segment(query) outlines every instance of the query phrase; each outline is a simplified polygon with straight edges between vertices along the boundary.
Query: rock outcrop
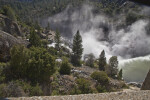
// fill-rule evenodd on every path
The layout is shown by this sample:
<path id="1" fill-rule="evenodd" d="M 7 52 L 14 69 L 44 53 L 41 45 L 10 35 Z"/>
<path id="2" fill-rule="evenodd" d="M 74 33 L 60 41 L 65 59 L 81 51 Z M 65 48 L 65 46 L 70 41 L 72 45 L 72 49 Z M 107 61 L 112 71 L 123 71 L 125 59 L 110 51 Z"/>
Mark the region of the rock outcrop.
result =
<path id="1" fill-rule="evenodd" d="M 150 90 L 150 69 L 146 77 L 144 82 L 143 83 L 142 88 L 141 86 L 141 90 Z"/>
<path id="2" fill-rule="evenodd" d="M 26 47 L 28 44 L 28 42 L 21 39 L 22 38 L 17 38 L 5 32 L 0 30 L 0 61 L 4 61 L 4 62 L 8 60 L 9 58 L 9 52 L 10 48 L 14 45 L 20 44 L 24 44 Z"/>
<path id="3" fill-rule="evenodd" d="M 24 36 L 24 35 L 21 31 L 18 24 L 16 24 L 18 23 L 14 21 L 8 18 L 8 17 L 1 14 L 0 15 L 0 30 L 2 30 L 12 35 L 20 36 Z"/>

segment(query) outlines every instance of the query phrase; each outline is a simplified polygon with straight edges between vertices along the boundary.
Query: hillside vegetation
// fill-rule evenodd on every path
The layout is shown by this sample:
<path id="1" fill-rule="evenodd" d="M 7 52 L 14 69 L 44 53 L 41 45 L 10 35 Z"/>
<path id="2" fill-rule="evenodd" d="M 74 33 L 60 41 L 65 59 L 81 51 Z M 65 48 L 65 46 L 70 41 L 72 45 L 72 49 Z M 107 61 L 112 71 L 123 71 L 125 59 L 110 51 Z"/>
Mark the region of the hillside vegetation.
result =
<path id="1" fill-rule="evenodd" d="M 0 97 L 11 97 L 34 96 L 42 96 L 65 95 L 73 95 L 82 94 L 99 93 L 119 91 L 125 88 L 128 88 L 128 86 L 124 81 L 122 77 L 123 70 L 118 70 L 118 65 L 119 61 L 117 56 L 112 56 L 108 61 L 105 54 L 105 50 L 99 52 L 98 59 L 92 54 L 88 54 L 83 58 L 83 44 L 82 37 L 80 33 L 80 30 L 76 30 L 76 33 L 70 33 L 74 34 L 73 41 L 69 41 L 61 36 L 61 32 L 58 30 L 51 30 L 49 26 L 45 27 L 41 27 L 37 20 L 44 17 L 51 16 L 62 11 L 69 5 L 73 7 L 80 7 L 84 3 L 95 5 L 95 9 L 92 11 L 96 14 L 102 12 L 110 17 L 120 13 L 124 12 L 124 10 L 129 11 L 131 7 L 124 5 L 124 1 L 120 2 L 117 0 L 112 1 L 110 0 L 91 0 L 87 2 L 86 0 L 22 0 L 0 0 L 0 40 Z M 143 18 L 149 18 L 146 16 L 141 16 L 133 12 L 139 9 L 137 5 L 132 7 L 132 11 L 125 17 L 126 22 L 124 26 L 120 27 L 125 27 L 132 24 L 137 20 Z M 14 43 L 11 43 L 10 37 L 14 38 Z"/>
<path id="2" fill-rule="evenodd" d="M 125 4 L 126 0 L 88 0 L 90 1 L 84 0 L 14 0 L 16 1 L 10 0 L 0 0 L 0 7 L 5 6 L 3 5 L 8 5 L 12 7 L 16 13 L 17 14 L 17 18 L 24 22 L 29 22 L 34 20 L 35 22 L 35 19 L 38 20 L 41 18 L 43 18 L 51 16 L 58 13 L 62 11 L 69 5 L 70 5 L 74 8 L 78 8 L 78 7 L 82 6 L 83 3 L 90 4 L 94 5 L 95 7 L 95 11 L 93 12 L 97 13 L 102 11 L 109 15 L 113 15 L 113 14 L 122 12 L 123 9 L 119 9 L 122 7 L 124 8 L 124 2 Z M 131 5 L 133 9 L 137 7 L 135 6 L 133 6 Z M 129 8 L 125 7 L 127 9 L 125 10 L 130 10 L 130 6 Z"/>

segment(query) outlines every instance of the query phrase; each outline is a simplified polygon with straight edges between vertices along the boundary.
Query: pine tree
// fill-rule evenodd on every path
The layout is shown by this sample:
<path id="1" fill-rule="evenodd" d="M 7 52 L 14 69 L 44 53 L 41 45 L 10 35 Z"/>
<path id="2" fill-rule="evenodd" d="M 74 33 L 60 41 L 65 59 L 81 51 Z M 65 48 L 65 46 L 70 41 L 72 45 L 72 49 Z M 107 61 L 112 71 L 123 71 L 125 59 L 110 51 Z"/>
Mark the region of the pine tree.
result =
<path id="1" fill-rule="evenodd" d="M 121 69 L 118 74 L 118 79 L 120 79 L 121 81 L 122 77 L 122 69 Z"/>
<path id="2" fill-rule="evenodd" d="M 58 30 L 56 30 L 55 41 L 56 44 L 55 45 L 56 50 L 59 51 L 60 51 L 60 45 L 61 41 L 60 38 L 60 34 Z"/>
<path id="3" fill-rule="evenodd" d="M 34 27 L 37 31 L 38 30 L 39 33 L 41 30 L 41 28 L 38 21 L 35 21 Z"/>
<path id="4" fill-rule="evenodd" d="M 109 65 L 108 69 L 109 71 L 108 75 L 115 78 L 118 72 L 118 61 L 117 56 L 112 56 L 109 61 Z"/>
<path id="5" fill-rule="evenodd" d="M 35 33 L 35 29 L 33 27 L 30 32 L 30 36 L 29 41 L 33 47 L 34 46 L 37 47 L 41 45 L 40 37 Z"/>
<path id="6" fill-rule="evenodd" d="M 104 71 L 105 71 L 105 67 L 107 63 L 106 62 L 105 51 L 103 50 L 100 55 L 99 58 L 99 70 Z"/>
<path id="7" fill-rule="evenodd" d="M 79 30 L 78 30 L 74 37 L 73 42 L 73 47 L 72 51 L 73 51 L 72 59 L 71 59 L 74 66 L 81 66 L 80 60 L 82 56 L 83 50 L 82 42 L 82 38 L 80 34 Z"/>
<path id="8" fill-rule="evenodd" d="M 71 67 L 67 59 L 68 58 L 64 58 L 64 59 L 61 65 L 60 69 L 59 73 L 60 71 L 60 74 L 65 75 L 70 75 L 71 71 Z"/>
<path id="9" fill-rule="evenodd" d="M 48 22 L 46 29 L 46 30 L 50 30 L 50 23 Z"/>
<path id="10" fill-rule="evenodd" d="M 86 55 L 87 56 L 86 59 L 86 63 L 85 61 L 86 65 L 87 66 L 94 67 L 94 65 L 95 57 L 93 53 Z"/>

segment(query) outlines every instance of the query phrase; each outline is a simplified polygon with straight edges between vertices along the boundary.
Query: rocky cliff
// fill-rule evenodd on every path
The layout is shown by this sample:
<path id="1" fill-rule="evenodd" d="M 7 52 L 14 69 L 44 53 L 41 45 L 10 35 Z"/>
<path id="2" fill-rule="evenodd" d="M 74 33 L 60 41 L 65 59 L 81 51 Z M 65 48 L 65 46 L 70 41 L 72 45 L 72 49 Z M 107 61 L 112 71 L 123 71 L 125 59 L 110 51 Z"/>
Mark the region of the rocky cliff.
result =
<path id="1" fill-rule="evenodd" d="M 141 89 L 142 90 L 150 90 L 150 69 L 149 71 L 142 86 Z"/>
<path id="2" fill-rule="evenodd" d="M 21 37 L 24 37 L 24 33 L 22 33 L 20 28 L 17 22 L 14 21 L 8 18 L 8 17 L 1 14 L 0 15 L 0 61 L 5 62 L 9 60 L 10 56 L 9 57 L 9 52 L 10 48 L 14 45 L 21 44 L 28 45 L 28 42 L 22 39 Z"/>
<path id="3" fill-rule="evenodd" d="M 6 16 L 5 16 L 1 14 L 0 15 L 0 30 L 2 30 L 12 35 L 20 36 L 24 36 L 24 35 L 21 31 L 18 24 L 16 23 L 18 22 L 13 21 Z"/>

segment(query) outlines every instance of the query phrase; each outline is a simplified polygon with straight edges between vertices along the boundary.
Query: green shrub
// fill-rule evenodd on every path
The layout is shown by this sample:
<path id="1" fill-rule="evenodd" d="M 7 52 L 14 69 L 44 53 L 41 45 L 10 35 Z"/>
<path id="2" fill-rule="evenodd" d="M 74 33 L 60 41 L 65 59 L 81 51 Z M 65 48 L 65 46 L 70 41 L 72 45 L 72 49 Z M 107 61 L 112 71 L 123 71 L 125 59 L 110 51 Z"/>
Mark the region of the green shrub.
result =
<path id="1" fill-rule="evenodd" d="M 18 85 L 22 87 L 24 91 L 27 96 L 32 96 L 30 94 L 31 88 L 32 86 L 28 83 L 24 81 L 20 80 L 18 80 L 14 81 L 18 84 L 20 84 Z"/>
<path id="2" fill-rule="evenodd" d="M 59 95 L 59 91 L 57 90 L 53 90 L 51 94 L 53 96 Z"/>
<path id="3" fill-rule="evenodd" d="M 26 95 L 23 90 L 21 86 L 18 85 L 20 84 L 16 84 L 18 83 L 11 81 L 13 82 L 9 82 L 8 84 L 1 84 L 0 87 L 0 97 L 17 97 L 26 96 Z"/>
<path id="4" fill-rule="evenodd" d="M 67 59 L 65 57 L 60 68 L 60 74 L 66 75 L 70 75 L 71 71 L 71 67 Z"/>
<path id="5" fill-rule="evenodd" d="M 93 93 L 93 91 L 91 87 L 91 82 L 89 80 L 82 78 L 80 78 L 76 80 L 77 85 L 79 90 L 77 90 L 77 93 L 80 94 L 84 94 Z"/>
<path id="6" fill-rule="evenodd" d="M 106 86 L 97 85 L 96 88 L 99 93 L 103 93 L 107 91 L 105 87 Z"/>
<path id="7" fill-rule="evenodd" d="M 15 81 L 16 83 L 17 84 L 21 87 L 22 87 L 23 91 L 25 92 L 26 96 L 39 96 L 43 95 L 43 92 L 39 84 L 34 85 L 36 86 L 33 85 L 33 86 L 29 83 L 26 82 L 22 80 L 19 80 Z"/>
<path id="8" fill-rule="evenodd" d="M 5 67 L 6 65 L 6 63 L 1 63 L 0 61 L 0 67 Z"/>
<path id="9" fill-rule="evenodd" d="M 57 81 L 57 79 L 53 81 L 53 83 L 52 81 L 50 85 L 51 87 L 52 92 L 51 93 L 52 96 L 61 94 L 59 92 L 59 85 Z"/>
<path id="10" fill-rule="evenodd" d="M 37 86 L 31 87 L 30 95 L 33 96 L 39 96 L 43 95 L 43 92 L 39 85 L 40 84 L 35 85 Z"/>
<path id="11" fill-rule="evenodd" d="M 77 86 L 74 86 L 70 93 L 72 95 L 82 94 L 81 93 L 81 92 Z"/>
<path id="12" fill-rule="evenodd" d="M 91 75 L 91 76 L 93 79 L 98 81 L 101 85 L 105 86 L 109 84 L 109 79 L 106 73 L 107 72 L 101 71 L 98 72 L 97 70 L 95 73 L 94 71 Z"/>
<path id="13" fill-rule="evenodd" d="M 5 70 L 6 64 L 4 63 L 0 63 L 0 83 L 4 82 L 6 78 L 4 72 L 4 68 Z"/>
<path id="14" fill-rule="evenodd" d="M 73 72 L 73 76 L 79 78 L 79 73 L 75 72 L 74 74 Z"/>
<path id="15" fill-rule="evenodd" d="M 7 97 L 6 91 L 7 92 L 5 89 L 6 88 L 6 84 L 0 84 L 0 97 Z"/>

